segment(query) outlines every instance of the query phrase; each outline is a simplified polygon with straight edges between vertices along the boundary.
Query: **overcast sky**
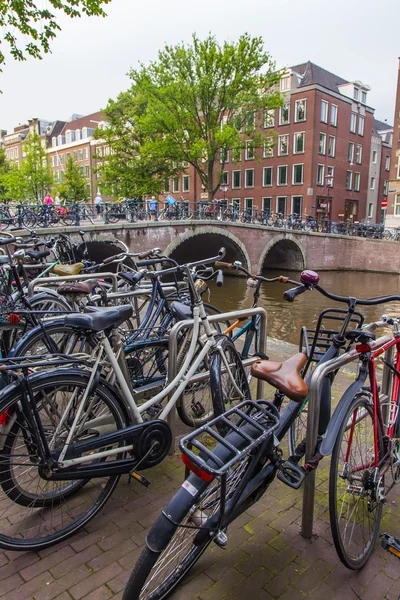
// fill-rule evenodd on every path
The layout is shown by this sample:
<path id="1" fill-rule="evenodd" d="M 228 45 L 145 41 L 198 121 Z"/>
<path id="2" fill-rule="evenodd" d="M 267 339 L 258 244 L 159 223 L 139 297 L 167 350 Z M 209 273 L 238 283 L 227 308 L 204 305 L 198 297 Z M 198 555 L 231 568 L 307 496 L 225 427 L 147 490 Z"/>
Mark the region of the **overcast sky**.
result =
<path id="1" fill-rule="evenodd" d="M 194 31 L 202 38 L 210 31 L 216 34 L 219 40 L 234 40 L 244 32 L 264 37 L 266 48 L 275 60 L 278 67 L 290 66 L 309 60 L 348 80 L 359 80 L 371 86 L 368 103 L 376 109 L 375 117 L 393 123 L 393 115 L 400 48 L 399 39 L 399 0 L 337 0 L 327 3 L 316 0 L 229 0 L 203 0 L 199 3 L 188 0 L 113 0 L 106 8 L 107 18 L 59 19 L 62 29 L 52 47 L 52 54 L 46 55 L 42 61 L 32 60 L 19 64 L 9 59 L 0 78 L 0 127 L 12 131 L 13 127 L 33 117 L 66 120 L 74 113 L 88 114 L 106 106 L 108 100 L 129 86 L 128 71 L 130 67 L 156 58 L 158 49 L 166 43 L 171 44 L 189 40 Z"/>

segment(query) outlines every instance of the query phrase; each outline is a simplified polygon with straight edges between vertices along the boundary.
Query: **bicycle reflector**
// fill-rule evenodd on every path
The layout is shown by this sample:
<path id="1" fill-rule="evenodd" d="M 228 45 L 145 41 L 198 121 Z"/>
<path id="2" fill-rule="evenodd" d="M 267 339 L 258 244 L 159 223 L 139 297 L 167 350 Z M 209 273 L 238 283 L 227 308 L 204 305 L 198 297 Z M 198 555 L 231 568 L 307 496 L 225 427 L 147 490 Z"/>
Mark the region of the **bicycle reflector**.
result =
<path id="1" fill-rule="evenodd" d="M 15 314 L 11 313 L 13 314 L 10 314 L 9 320 L 11 324 L 16 324 L 18 323 L 20 319 L 19 320 L 19 315 Z"/>
<path id="2" fill-rule="evenodd" d="M 182 454 L 181 457 L 182 461 L 188 469 L 203 480 L 207 482 L 211 481 L 214 477 L 213 476 L 202 469 L 198 467 L 184 454 Z"/>

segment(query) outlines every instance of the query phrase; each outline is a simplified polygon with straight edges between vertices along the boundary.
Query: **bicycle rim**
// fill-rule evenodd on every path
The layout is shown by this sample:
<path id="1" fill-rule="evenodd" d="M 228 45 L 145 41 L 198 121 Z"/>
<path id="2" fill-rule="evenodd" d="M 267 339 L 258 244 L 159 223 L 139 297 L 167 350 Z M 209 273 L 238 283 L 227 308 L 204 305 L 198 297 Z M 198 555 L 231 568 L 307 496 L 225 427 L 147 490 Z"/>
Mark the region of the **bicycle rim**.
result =
<path id="1" fill-rule="evenodd" d="M 377 484 L 374 480 L 374 460 L 373 410 L 368 399 L 361 397 L 353 402 L 346 414 L 340 429 L 331 460 L 329 487 L 329 501 L 330 517 L 333 540 L 339 557 L 343 564 L 351 569 L 359 569 L 364 566 L 372 553 L 378 535 L 382 509 L 382 503 L 376 501 L 376 492 Z M 381 432 L 378 426 L 380 454 L 384 452 Z"/>

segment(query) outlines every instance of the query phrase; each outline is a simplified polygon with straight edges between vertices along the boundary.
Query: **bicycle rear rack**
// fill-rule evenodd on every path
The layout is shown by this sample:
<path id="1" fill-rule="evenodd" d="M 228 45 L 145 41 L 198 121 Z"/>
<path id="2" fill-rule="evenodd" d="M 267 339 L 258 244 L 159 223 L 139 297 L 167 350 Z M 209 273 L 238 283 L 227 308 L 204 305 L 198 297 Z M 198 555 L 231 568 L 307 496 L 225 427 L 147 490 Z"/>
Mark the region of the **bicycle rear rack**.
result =
<path id="1" fill-rule="evenodd" d="M 183 437 L 180 441 L 179 445 L 182 452 L 195 466 L 213 477 L 221 477 L 226 474 L 231 467 L 245 458 L 251 451 L 262 443 L 267 438 L 272 435 L 279 423 L 279 414 L 276 408 L 268 401 L 244 401 L 195 431 Z M 207 434 L 207 446 L 212 440 L 224 447 L 228 451 L 224 461 L 198 439 L 204 434 Z M 239 436 L 241 449 L 238 448 L 228 439 Z M 220 433 L 223 428 L 224 434 Z"/>

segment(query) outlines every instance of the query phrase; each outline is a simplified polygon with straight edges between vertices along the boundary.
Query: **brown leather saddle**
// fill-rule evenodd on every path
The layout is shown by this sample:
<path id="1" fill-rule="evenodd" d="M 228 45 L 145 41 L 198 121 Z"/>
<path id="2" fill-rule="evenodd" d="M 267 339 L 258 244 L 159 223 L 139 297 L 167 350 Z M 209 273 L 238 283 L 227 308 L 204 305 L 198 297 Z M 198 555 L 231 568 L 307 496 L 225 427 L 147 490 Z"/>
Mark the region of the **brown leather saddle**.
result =
<path id="1" fill-rule="evenodd" d="M 267 360 L 258 360 L 254 362 L 251 368 L 251 373 L 254 377 L 264 380 L 279 390 L 292 400 L 299 402 L 303 401 L 307 397 L 308 391 L 308 387 L 302 377 L 301 372 L 307 361 L 307 356 L 303 353 L 299 353 L 282 362 Z"/>
<path id="2" fill-rule="evenodd" d="M 97 280 L 90 280 L 83 282 L 71 282 L 65 283 L 61 285 L 57 288 L 58 293 L 65 296 L 70 295 L 89 295 L 94 289 L 98 282 Z"/>

